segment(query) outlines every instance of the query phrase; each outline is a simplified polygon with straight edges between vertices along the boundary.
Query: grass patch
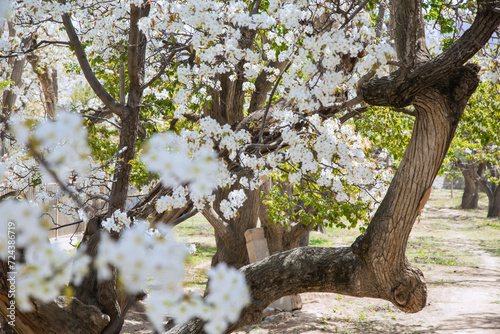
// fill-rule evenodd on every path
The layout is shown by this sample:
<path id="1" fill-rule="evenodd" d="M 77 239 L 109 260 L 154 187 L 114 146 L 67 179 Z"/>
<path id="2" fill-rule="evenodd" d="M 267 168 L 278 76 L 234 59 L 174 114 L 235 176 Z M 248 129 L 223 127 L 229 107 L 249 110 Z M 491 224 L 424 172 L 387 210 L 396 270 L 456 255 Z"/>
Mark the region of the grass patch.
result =
<path id="1" fill-rule="evenodd" d="M 497 230 L 500 230 L 500 219 L 489 219 L 483 223 L 483 225 L 489 227 L 493 228 Z"/>
<path id="2" fill-rule="evenodd" d="M 216 247 L 212 245 L 201 243 L 195 242 L 196 252 L 188 257 L 186 261 L 186 274 L 185 285 L 186 287 L 197 288 L 204 290 L 208 279 L 206 273 L 209 268 L 212 258 L 216 251 Z"/>
<path id="3" fill-rule="evenodd" d="M 465 266 L 473 264 L 467 259 L 472 258 L 472 254 L 459 248 L 450 247 L 450 244 L 446 243 L 439 239 L 431 236 L 422 237 L 418 236 L 412 238 L 409 240 L 406 254 L 408 258 L 412 263 L 425 264 L 432 264 L 448 266 Z"/>
<path id="4" fill-rule="evenodd" d="M 314 233 L 313 235 L 311 232 L 309 242 L 309 246 L 318 247 L 330 247 L 330 242 L 331 240 L 327 237 L 326 236 Z"/>
<path id="5" fill-rule="evenodd" d="M 199 290 L 204 291 L 207 281 L 206 273 L 210 266 L 211 260 L 216 251 L 214 232 L 212 227 L 201 214 L 198 214 L 176 226 L 174 230 L 179 240 L 187 245 L 194 244 L 196 248 L 195 253 L 188 256 L 186 263 L 185 287 L 192 288 Z"/>
<path id="6" fill-rule="evenodd" d="M 500 256 L 500 239 L 482 239 L 484 240 L 479 240 L 479 243 L 482 248 L 486 251 L 496 256 Z"/>

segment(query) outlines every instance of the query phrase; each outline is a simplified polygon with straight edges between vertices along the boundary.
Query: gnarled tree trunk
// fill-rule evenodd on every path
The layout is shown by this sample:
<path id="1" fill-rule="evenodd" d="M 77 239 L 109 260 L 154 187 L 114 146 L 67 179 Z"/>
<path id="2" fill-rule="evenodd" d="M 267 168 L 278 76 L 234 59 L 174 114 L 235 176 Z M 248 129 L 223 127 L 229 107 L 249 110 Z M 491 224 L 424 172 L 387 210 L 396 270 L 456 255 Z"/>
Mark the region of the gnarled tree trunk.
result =
<path id="1" fill-rule="evenodd" d="M 373 79 L 361 85 L 359 92 L 365 102 L 371 105 L 401 107 L 414 105 L 416 118 L 412 136 L 399 167 L 384 199 L 379 207 L 365 233 L 358 237 L 351 247 L 337 248 L 319 248 L 303 247 L 280 253 L 242 268 L 251 292 L 251 302 L 242 312 L 239 319 L 227 329 L 228 333 L 242 326 L 260 322 L 264 308 L 273 301 L 283 296 L 306 292 L 331 292 L 355 296 L 379 298 L 390 301 L 404 312 L 418 312 L 426 305 L 427 289 L 422 272 L 410 264 L 405 255 L 407 242 L 414 222 L 430 195 L 431 187 L 448 149 L 468 100 L 478 85 L 478 67 L 473 65 L 463 66 L 488 39 L 500 23 L 500 14 L 495 11 L 493 4 L 481 1 L 474 24 L 457 42 L 436 58 L 431 59 L 425 48 L 420 1 L 403 1 L 391 2 L 393 12 L 405 11 L 407 16 L 398 16 L 395 21 L 396 46 L 402 67 L 387 77 Z M 201 331 L 201 320 L 196 319 L 174 329 L 170 333 L 197 333 Z M 255 113 L 250 116 L 254 122 L 259 114 Z"/>
<path id="2" fill-rule="evenodd" d="M 495 190 L 491 199 L 489 199 L 489 203 L 487 217 L 490 218 L 495 218 L 500 217 L 500 186 L 496 184 Z"/>

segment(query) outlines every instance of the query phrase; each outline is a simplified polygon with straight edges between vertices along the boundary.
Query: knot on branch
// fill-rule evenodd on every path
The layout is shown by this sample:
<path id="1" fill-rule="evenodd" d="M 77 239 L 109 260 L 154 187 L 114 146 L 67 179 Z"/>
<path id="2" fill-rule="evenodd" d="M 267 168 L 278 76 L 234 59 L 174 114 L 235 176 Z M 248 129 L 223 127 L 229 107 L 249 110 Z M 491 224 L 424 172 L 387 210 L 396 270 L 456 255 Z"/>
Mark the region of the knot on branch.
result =
<path id="1" fill-rule="evenodd" d="M 408 313 L 415 313 L 421 310 L 425 307 L 427 298 L 427 286 L 422 272 L 417 268 L 410 268 L 406 270 L 402 281 L 398 281 L 392 290 L 392 302 L 401 310 Z"/>
<path id="2" fill-rule="evenodd" d="M 71 313 L 75 315 L 80 319 L 85 321 L 90 322 L 97 328 L 102 329 L 108 325 L 110 321 L 109 315 L 103 314 L 99 308 L 93 305 L 87 305 L 83 303 L 78 299 L 72 296 L 70 304 Z"/>
<path id="3" fill-rule="evenodd" d="M 458 102 L 464 100 L 466 104 L 468 100 L 473 93 L 476 89 L 479 83 L 479 79 L 478 75 L 480 68 L 480 66 L 476 64 L 470 64 L 470 63 L 459 68 L 453 72 L 449 79 L 449 91 L 453 99 Z"/>

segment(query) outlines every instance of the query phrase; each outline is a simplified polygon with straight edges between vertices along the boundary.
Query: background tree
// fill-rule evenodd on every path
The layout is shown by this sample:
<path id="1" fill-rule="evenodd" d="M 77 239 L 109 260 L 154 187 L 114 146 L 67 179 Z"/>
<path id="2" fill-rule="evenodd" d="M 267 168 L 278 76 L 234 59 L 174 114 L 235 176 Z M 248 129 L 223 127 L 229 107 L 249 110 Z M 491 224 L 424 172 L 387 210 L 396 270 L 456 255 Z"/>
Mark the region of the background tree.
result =
<path id="1" fill-rule="evenodd" d="M 465 182 L 465 188 L 462 203 L 462 208 L 467 209 L 477 208 L 478 190 L 480 189 L 486 193 L 489 201 L 488 208 L 488 217 L 498 217 L 500 210 L 496 192 L 497 184 L 499 153 L 498 149 L 499 141 L 497 126 L 499 119 L 498 83 L 482 83 L 472 98 L 457 133 L 456 144 L 450 149 L 450 154 L 462 172 Z"/>

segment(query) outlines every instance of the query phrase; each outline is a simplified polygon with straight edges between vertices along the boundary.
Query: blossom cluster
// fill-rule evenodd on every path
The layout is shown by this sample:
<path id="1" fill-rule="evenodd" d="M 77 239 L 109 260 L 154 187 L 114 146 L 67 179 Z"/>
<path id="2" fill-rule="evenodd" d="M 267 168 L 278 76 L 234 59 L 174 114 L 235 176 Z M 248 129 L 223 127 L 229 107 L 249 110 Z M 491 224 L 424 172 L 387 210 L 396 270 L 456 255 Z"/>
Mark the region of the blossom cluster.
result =
<path id="1" fill-rule="evenodd" d="M 78 115 L 61 111 L 55 121 L 47 121 L 34 125 L 34 120 L 13 116 L 10 122 L 12 131 L 18 142 L 24 144 L 29 149 L 32 154 L 40 156 L 47 164 L 45 167 L 51 172 L 66 178 L 72 173 L 76 172 L 81 175 L 85 175 L 89 171 L 90 163 L 89 159 L 90 153 L 90 149 L 87 143 L 88 136 L 86 129 L 83 125 L 82 118 Z"/>
<path id="2" fill-rule="evenodd" d="M 229 125 L 220 125 L 212 118 L 206 117 L 199 120 L 198 131 L 188 130 L 182 130 L 179 136 L 168 132 L 155 135 L 149 140 L 141 157 L 151 171 L 159 173 L 162 181 L 166 186 L 174 186 L 178 184 L 186 184 L 187 186 L 176 187 L 171 195 L 164 196 L 157 201 L 156 208 L 159 213 L 170 209 L 183 207 L 190 198 L 197 207 L 202 207 L 208 202 L 213 201 L 212 191 L 217 187 L 226 187 L 231 185 L 235 182 L 236 178 L 230 174 L 225 163 L 217 158 L 213 150 L 216 146 L 221 150 L 228 150 L 230 160 L 240 157 L 245 146 L 251 143 L 251 136 L 246 130 L 233 131 Z M 234 203 L 227 205 L 234 210 L 242 205 L 241 196 L 234 196 Z M 228 212 L 228 216 L 233 216 Z"/>
<path id="3" fill-rule="evenodd" d="M 0 190 L 5 191 L 17 191 L 24 193 L 33 187 L 36 201 L 43 207 L 52 207 L 61 213 L 71 216 L 76 219 L 87 219 L 85 212 L 90 207 L 81 207 L 81 203 L 93 203 L 89 199 L 106 198 L 103 190 L 110 179 L 107 173 L 90 158 L 90 149 L 87 142 L 87 132 L 83 124 L 81 117 L 75 114 L 60 112 L 56 120 L 45 120 L 31 117 L 21 114 L 14 115 L 9 122 L 9 130 L 17 140 L 6 147 L 8 153 L 1 159 L 0 168 L 3 172 L 0 176 Z M 66 189 L 61 188 L 59 184 L 66 184 Z M 99 210 L 99 206 L 91 209 L 91 211 Z M 54 174 L 58 179 L 54 179 Z"/>
<path id="4" fill-rule="evenodd" d="M 213 149 L 206 146 L 197 147 L 197 149 L 190 145 L 187 139 L 169 132 L 167 132 L 153 135 L 146 144 L 141 158 L 146 164 L 149 170 L 160 174 L 162 184 L 168 187 L 175 187 L 183 184 L 187 184 L 193 199 L 198 199 L 196 202 L 201 206 L 200 200 L 210 196 L 213 190 L 219 183 L 219 172 L 222 168 L 221 164 L 217 158 Z"/>
<path id="5" fill-rule="evenodd" d="M 146 308 L 149 318 L 157 329 L 163 328 L 161 322 L 164 318 L 165 313 L 172 314 L 177 323 L 182 323 L 194 317 L 197 317 L 205 321 L 204 330 L 209 334 L 216 334 L 223 333 L 228 324 L 237 320 L 243 307 L 250 302 L 250 296 L 242 273 L 234 269 L 229 267 L 224 262 L 208 270 L 209 284 L 209 294 L 204 298 L 194 293 L 183 297 L 179 300 L 174 300 L 167 294 L 162 293 L 150 294 L 146 300 Z"/>
<path id="6" fill-rule="evenodd" d="M 157 212 L 160 213 L 176 208 L 182 207 L 187 203 L 188 190 L 182 186 L 177 186 L 173 191 L 171 196 L 166 195 L 162 197 L 156 202 L 155 207 Z"/>
<path id="7" fill-rule="evenodd" d="M 276 172 L 276 167 L 286 163 L 293 166 L 293 170 L 289 171 L 286 177 L 291 184 L 297 184 L 306 178 L 314 177 L 318 186 L 331 188 L 339 202 L 350 202 L 357 200 L 369 203 L 373 209 L 383 196 L 392 177 L 391 170 L 378 168 L 377 163 L 369 158 L 370 142 L 354 131 L 352 126 L 344 124 L 335 119 L 328 119 L 324 121 L 317 115 L 302 117 L 290 109 L 277 109 L 272 112 L 272 117 L 276 120 L 275 124 L 270 130 L 280 136 L 282 141 L 281 148 L 262 156 L 251 154 L 244 149 L 251 144 L 251 137 L 246 130 L 234 131 L 227 125 L 221 126 L 214 119 L 207 117 L 200 120 L 198 131 L 183 131 L 180 136 L 165 134 L 156 138 L 168 138 L 159 142 L 155 149 L 149 148 L 142 157 L 148 166 L 154 165 L 154 170 L 160 173 L 164 179 L 187 183 L 192 182 L 186 177 L 174 176 L 184 171 L 188 162 L 197 163 L 196 154 L 191 159 L 188 152 L 218 146 L 221 150 L 226 149 L 231 159 L 237 160 L 239 164 L 253 170 L 253 177 L 240 177 L 239 182 L 243 189 L 231 191 L 226 199 L 221 200 L 219 207 L 224 218 L 228 220 L 236 216 L 238 210 L 246 200 L 245 189 L 257 189 L 261 183 L 261 179 Z M 189 198 L 194 199 L 192 187 L 182 186 L 174 189 L 171 195 L 167 195 L 159 199 L 156 206 L 158 212 L 182 207 L 187 204 Z M 219 175 L 217 182 L 208 181 L 214 187 L 226 187 L 235 183 L 237 177 L 229 175 L 224 163 L 220 160 L 218 169 Z M 161 146 L 170 143 L 165 149 L 176 154 L 176 163 L 160 159 L 163 154 Z M 214 199 L 207 192 L 197 205 L 204 204 Z M 215 174 L 216 168 L 206 164 L 202 167 L 204 172 Z M 363 191 L 352 191 L 352 186 L 357 187 Z M 299 126 L 300 130 L 296 130 L 298 123 L 308 124 Z"/>
<path id="8" fill-rule="evenodd" d="M 318 186 L 325 187 L 332 190 L 338 202 L 351 202 L 357 200 L 368 203 L 374 208 L 386 193 L 388 181 L 392 180 L 392 172 L 387 169 L 379 168 L 377 163 L 369 157 L 370 143 L 367 139 L 356 133 L 351 125 L 341 124 L 337 119 L 329 119 L 322 121 L 318 114 L 299 119 L 298 115 L 287 109 L 276 109 L 272 115 L 278 122 L 274 127 L 274 131 L 281 131 L 284 148 L 281 152 L 277 151 L 275 159 L 268 156 L 267 160 L 276 163 L 288 163 L 289 169 L 286 178 L 292 184 L 298 184 L 306 178 L 310 183 L 313 179 Z M 299 131 L 294 128 L 299 121 L 307 123 Z M 353 187 L 357 187 L 360 191 L 353 191 Z"/>
<path id="9" fill-rule="evenodd" d="M 118 232 L 122 231 L 125 227 L 129 227 L 131 223 L 131 219 L 128 217 L 126 213 L 125 213 L 120 210 L 116 210 L 109 218 L 105 219 L 102 223 L 102 227 L 108 231 L 110 232 L 113 231 Z"/>
<path id="10" fill-rule="evenodd" d="M 182 84 L 172 98 L 176 105 L 176 115 L 182 118 L 182 113 L 190 110 L 190 104 L 210 100 L 209 90 L 222 90 L 220 74 L 227 74 L 233 82 L 242 79 L 241 90 L 252 93 L 255 89 L 255 79 L 262 73 L 267 73 L 267 80 L 273 82 L 282 71 L 271 63 L 291 63 L 289 71 L 285 73 L 278 91 L 287 91 L 290 98 L 295 100 L 301 108 L 312 110 L 338 101 L 337 91 L 354 91 L 360 77 L 373 68 L 383 73 L 389 70 L 385 63 L 395 55 L 388 43 L 376 43 L 374 25 L 368 13 L 364 11 L 359 12 L 343 29 L 338 29 L 345 19 L 344 15 L 353 9 L 350 1 L 339 2 L 272 0 L 262 6 L 261 10 L 251 12 L 245 2 L 227 2 L 212 0 L 197 1 L 188 5 L 185 0 L 148 2 L 149 14 L 140 19 L 139 26 L 149 37 L 148 59 L 156 61 L 165 57 L 163 42 L 170 39 L 177 45 L 185 44 L 196 53 L 196 64 L 183 63 L 176 67 L 177 80 Z M 98 3 L 91 0 L 80 0 L 63 3 L 49 3 L 26 0 L 15 3 L 15 24 L 29 24 L 34 29 L 38 26 L 32 22 L 40 22 L 47 31 L 46 40 L 61 40 L 56 24 L 63 13 L 70 13 L 77 29 L 88 56 L 106 61 L 119 58 L 125 50 L 117 46 L 127 44 L 126 35 L 123 31 L 127 32 L 131 5 L 138 5 L 139 1 L 127 1 Z M 259 42 L 247 45 L 242 42 L 242 28 L 266 32 L 266 38 Z M 339 70 L 346 56 L 360 58 L 353 70 L 343 73 Z M 13 50 L 21 48 L 21 39 L 34 31 L 25 28 L 10 44 Z M 146 69 L 146 81 L 155 75 L 155 65 Z M 160 87 L 150 89 L 160 95 L 164 88 Z M 104 70 L 113 73 L 112 67 Z M 185 52 L 182 57 L 188 56 Z"/>
<path id="11" fill-rule="evenodd" d="M 6 232 L 8 223 L 15 223 L 16 241 L 16 248 L 24 250 L 24 262 L 16 261 L 17 282 L 16 305 L 21 311 L 31 311 L 32 306 L 29 298 L 34 298 L 47 303 L 58 297 L 62 288 L 72 279 L 76 282 L 80 282 L 87 271 L 90 258 L 81 251 L 76 254 L 74 260 L 66 253 L 50 244 L 48 236 L 48 230 L 43 226 L 41 218 L 42 210 L 29 202 L 10 199 L 0 202 L 0 228 Z M 0 259 L 7 260 L 7 233 L 0 233 Z"/>
<path id="12" fill-rule="evenodd" d="M 25 201 L 7 200 L 0 203 L 0 225 L 5 231 L 9 222 L 15 222 L 17 230 L 17 246 L 23 249 L 26 255 L 24 262 L 18 264 L 18 286 L 20 291 L 16 297 L 19 308 L 24 311 L 31 311 L 30 297 L 48 302 L 56 298 L 69 281 L 80 285 L 91 264 L 97 271 L 99 279 L 110 279 L 111 267 L 117 268 L 120 279 L 129 293 L 136 293 L 147 289 L 153 292 L 148 300 L 148 316 L 159 331 L 166 313 L 172 314 L 180 323 L 196 315 L 207 321 L 205 328 L 208 333 L 220 333 L 226 328 L 228 321 L 233 321 L 249 298 L 242 274 L 232 269 L 217 266 L 212 291 L 205 300 L 198 296 L 185 296 L 182 287 L 185 260 L 188 252 L 185 246 L 178 244 L 173 233 L 163 226 L 153 231 L 147 222 L 131 220 L 124 211 L 116 211 L 102 223 L 104 230 L 122 232 L 118 240 L 111 239 L 104 231 L 94 260 L 84 254 L 85 247 L 80 247 L 76 255 L 72 257 L 49 243 L 47 230 L 41 223 L 42 209 Z M 217 175 L 221 167 L 214 153 L 202 143 L 193 143 L 167 132 L 152 138 L 149 142 L 150 147 L 157 145 L 152 151 L 146 149 L 143 156 L 151 169 L 160 173 L 164 182 L 176 187 L 173 196 L 185 197 L 188 192 L 204 196 L 210 193 L 218 180 Z M 80 116 L 64 115 L 61 120 L 41 122 L 30 128 L 31 122 L 24 120 L 12 123 L 13 131 L 26 146 L 23 151 L 21 144 L 18 154 L 27 153 L 35 147 L 52 167 L 56 166 L 54 173 L 66 173 L 74 168 L 74 161 L 55 159 L 50 154 L 58 146 L 76 146 L 76 152 L 87 152 L 88 146 L 76 126 Z M 4 183 L 15 179 L 13 171 L 20 173 L 25 170 L 9 164 L 20 160 L 9 159 L 0 166 L 7 172 Z M 92 188 L 92 180 L 83 176 L 76 178 L 72 186 L 76 189 L 88 185 Z M 5 259 L 8 242 L 7 236 L 1 233 L 0 242 L 1 249 L 0 258 Z M 54 197 L 44 194 L 37 199 L 48 204 Z M 96 167 L 92 177 L 107 178 Z M 31 166 L 36 169 L 36 161 L 26 156 Z M 80 143 L 74 143 L 71 139 L 81 139 Z M 169 259 L 165 262 L 165 254 L 169 254 Z M 180 183 L 188 183 L 185 188 Z"/>
<path id="13" fill-rule="evenodd" d="M 268 81 L 274 81 L 281 71 L 277 67 L 268 66 L 269 62 L 291 62 L 288 72 L 284 73 L 278 91 L 287 91 L 289 98 L 295 101 L 301 109 L 315 110 L 322 105 L 327 105 L 338 101 L 337 91 L 355 91 L 355 87 L 360 77 L 372 69 L 378 69 L 383 73 L 388 72 L 387 61 L 395 56 L 392 48 L 386 43 L 375 43 L 373 24 L 368 14 L 364 12 L 359 13 L 345 29 L 337 29 L 343 20 L 340 14 L 335 13 L 334 4 L 297 1 L 270 1 L 267 10 L 256 13 L 250 13 L 243 3 L 230 3 L 226 4 L 216 1 L 203 1 L 195 6 L 185 6 L 181 1 L 164 4 L 175 20 L 163 20 L 160 24 L 161 12 L 153 10 L 150 16 L 141 20 L 144 29 L 153 27 L 151 21 L 155 22 L 154 29 L 160 31 L 165 35 L 177 36 L 177 31 L 192 32 L 190 42 L 196 52 L 199 62 L 193 65 L 178 66 L 177 73 L 180 82 L 184 85 L 174 98 L 178 111 L 189 110 L 193 88 L 208 85 L 217 90 L 221 90 L 220 82 L 216 79 L 221 74 L 227 73 L 233 81 L 237 78 L 243 79 L 242 91 L 255 91 L 254 81 L 260 73 L 268 73 Z M 257 48 L 241 46 L 241 27 L 265 30 L 269 40 Z M 363 54 L 353 71 L 349 73 L 341 73 L 338 69 L 346 55 L 356 57 Z M 322 33 L 313 33 L 314 27 L 303 22 L 320 21 L 321 15 L 328 15 L 332 22 L 331 29 L 319 29 Z M 245 60 L 243 75 L 237 75 L 237 64 Z M 341 2 L 340 5 L 344 11 L 349 9 L 349 4 Z M 219 40 L 221 30 L 225 37 L 222 44 Z M 297 50 L 296 45 L 302 46 Z"/>
<path id="14" fill-rule="evenodd" d="M 231 191 L 228 195 L 228 199 L 223 199 L 220 203 L 220 209 L 226 219 L 234 218 L 237 214 L 239 208 L 243 205 L 247 198 L 243 189 L 239 189 Z"/>

